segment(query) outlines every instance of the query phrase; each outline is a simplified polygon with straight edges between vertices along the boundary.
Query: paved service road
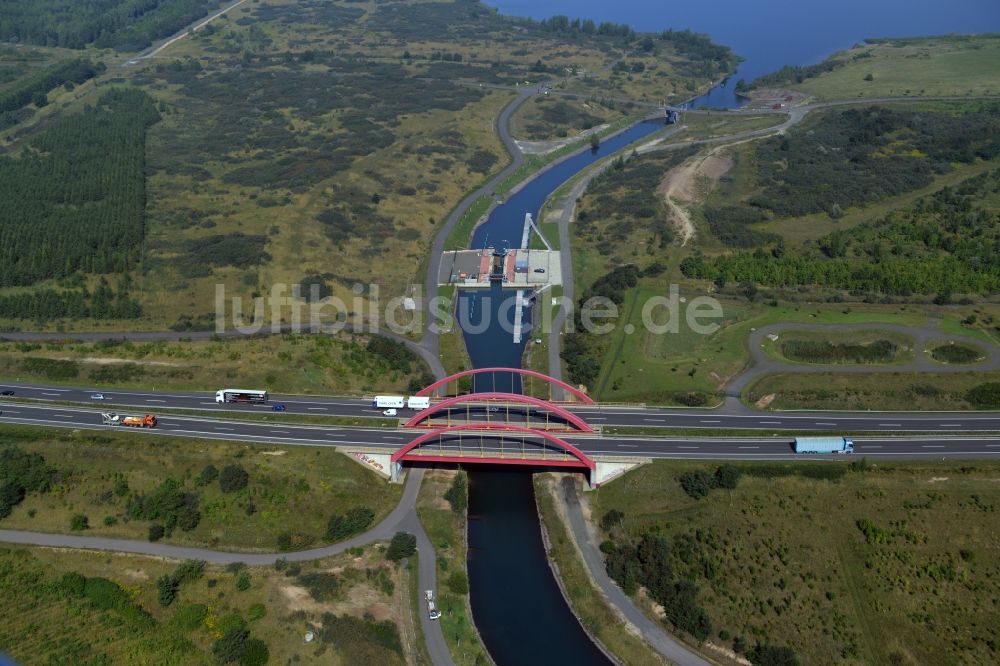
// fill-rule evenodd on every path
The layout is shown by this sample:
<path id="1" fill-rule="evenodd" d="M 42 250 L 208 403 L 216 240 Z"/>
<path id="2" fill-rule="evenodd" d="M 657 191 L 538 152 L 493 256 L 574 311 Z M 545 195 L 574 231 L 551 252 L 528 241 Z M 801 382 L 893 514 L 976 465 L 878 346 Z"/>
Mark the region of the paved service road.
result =
<path id="1" fill-rule="evenodd" d="M 619 609 L 624 616 L 625 620 L 639 630 L 644 640 L 665 658 L 680 666 L 709 666 L 710 663 L 666 632 L 661 624 L 654 622 L 648 618 L 607 574 L 603 555 L 600 551 L 595 537 L 582 513 L 576 480 L 570 477 L 564 477 L 558 492 L 562 492 L 567 509 L 568 522 L 574 539 L 580 548 L 586 566 L 600 590 L 613 606 Z"/>

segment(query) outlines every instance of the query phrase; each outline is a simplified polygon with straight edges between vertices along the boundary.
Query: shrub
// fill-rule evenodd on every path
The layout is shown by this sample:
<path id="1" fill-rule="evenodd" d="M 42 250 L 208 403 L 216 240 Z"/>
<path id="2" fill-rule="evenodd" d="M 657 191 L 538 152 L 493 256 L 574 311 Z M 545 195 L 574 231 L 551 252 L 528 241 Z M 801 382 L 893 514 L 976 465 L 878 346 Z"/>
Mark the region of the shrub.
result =
<path id="1" fill-rule="evenodd" d="M 965 397 L 967 401 L 976 407 L 983 408 L 996 408 L 1000 407 L 1000 382 L 988 382 L 975 386 L 967 392 Z"/>
<path id="2" fill-rule="evenodd" d="M 252 638 L 247 641 L 244 651 L 240 659 L 240 666 L 263 666 L 269 661 L 269 651 L 266 643 L 260 639 Z"/>
<path id="3" fill-rule="evenodd" d="M 111 515 L 107 515 L 103 520 L 103 524 L 106 526 L 113 526 L 117 524 L 118 520 L 115 516 Z"/>
<path id="4" fill-rule="evenodd" d="M 931 352 L 933 359 L 946 363 L 965 364 L 974 362 L 981 356 L 977 350 L 967 346 L 961 345 L 944 345 L 934 348 Z"/>
<path id="5" fill-rule="evenodd" d="M 445 492 L 444 497 L 451 506 L 453 513 L 460 514 L 466 510 L 468 501 L 467 492 L 467 474 L 463 471 L 459 471 L 455 477 L 450 488 Z"/>
<path id="6" fill-rule="evenodd" d="M 465 595 L 469 593 L 469 582 L 466 573 L 462 571 L 454 571 L 449 577 L 447 583 L 449 589 L 456 595 Z"/>
<path id="7" fill-rule="evenodd" d="M 711 490 L 715 487 L 716 483 L 715 477 L 704 471 L 699 471 L 692 472 L 685 472 L 679 478 L 680 485 L 689 496 L 695 499 L 700 499 L 708 495 Z"/>
<path id="8" fill-rule="evenodd" d="M 217 468 L 211 464 L 207 464 L 202 470 L 196 480 L 197 485 L 204 486 L 216 480 L 219 474 Z"/>
<path id="9" fill-rule="evenodd" d="M 219 664 L 225 664 L 239 661 L 243 656 L 246 651 L 249 634 L 249 630 L 240 627 L 230 629 L 223 634 L 224 635 L 212 644 L 212 652 Z"/>
<path id="10" fill-rule="evenodd" d="M 245 488 L 248 484 L 249 476 L 247 472 L 241 465 L 234 464 L 224 467 L 219 476 L 219 485 L 223 493 L 229 493 L 236 492 Z"/>
<path id="11" fill-rule="evenodd" d="M 606 532 L 610 532 L 613 528 L 622 526 L 625 517 L 624 513 L 616 509 L 612 509 L 605 513 L 601 520 L 601 527 Z"/>
<path id="12" fill-rule="evenodd" d="M 314 599 L 321 602 L 332 601 L 336 599 L 340 594 L 342 586 L 339 578 L 334 574 L 326 572 L 311 572 L 297 576 L 296 581 L 298 584 L 306 588 Z"/>
<path id="13" fill-rule="evenodd" d="M 150 525 L 148 532 L 148 540 L 151 542 L 157 542 L 164 536 L 165 532 L 164 526 L 159 524 L 155 524 Z"/>
<path id="14" fill-rule="evenodd" d="M 203 574 L 205 566 L 205 561 L 190 559 L 184 561 L 177 566 L 173 574 L 173 578 L 181 585 L 186 583 L 195 581 L 201 578 Z"/>
<path id="15" fill-rule="evenodd" d="M 59 582 L 59 589 L 65 594 L 72 597 L 83 597 L 86 583 L 86 578 L 80 573 L 71 571 L 64 573 Z"/>
<path id="16" fill-rule="evenodd" d="M 245 572 L 241 572 L 236 578 L 235 582 L 235 586 L 238 591 L 246 591 L 250 589 L 251 585 L 251 577 Z"/>
<path id="17" fill-rule="evenodd" d="M 176 598 L 178 590 L 178 583 L 173 576 L 167 575 L 163 575 L 157 579 L 156 584 L 158 592 L 158 601 L 161 606 L 167 607 L 171 605 Z"/>
<path id="18" fill-rule="evenodd" d="M 416 536 L 405 532 L 397 532 L 393 537 L 386 552 L 386 558 L 392 561 L 398 561 L 410 556 L 416 552 Z"/>
<path id="19" fill-rule="evenodd" d="M 801 663 L 791 648 L 784 646 L 772 646 L 764 644 L 758 644 L 747 653 L 747 657 L 754 666 L 800 666 Z"/>
<path id="20" fill-rule="evenodd" d="M 252 622 L 266 617 L 267 613 L 266 607 L 261 603 L 253 603 L 248 609 L 248 621 Z"/>
<path id="21" fill-rule="evenodd" d="M 89 520 L 86 515 L 76 514 L 72 516 L 70 523 L 70 529 L 73 531 L 81 531 L 89 529 Z"/>
<path id="22" fill-rule="evenodd" d="M 374 517 L 374 511 L 367 507 L 356 507 L 349 510 L 344 514 L 333 514 L 329 520 L 324 538 L 328 541 L 340 541 L 365 530 L 372 524 Z"/>
<path id="23" fill-rule="evenodd" d="M 208 607 L 204 604 L 185 604 L 178 608 L 169 622 L 175 626 L 184 630 L 191 631 L 200 627 L 205 620 L 208 614 Z"/>

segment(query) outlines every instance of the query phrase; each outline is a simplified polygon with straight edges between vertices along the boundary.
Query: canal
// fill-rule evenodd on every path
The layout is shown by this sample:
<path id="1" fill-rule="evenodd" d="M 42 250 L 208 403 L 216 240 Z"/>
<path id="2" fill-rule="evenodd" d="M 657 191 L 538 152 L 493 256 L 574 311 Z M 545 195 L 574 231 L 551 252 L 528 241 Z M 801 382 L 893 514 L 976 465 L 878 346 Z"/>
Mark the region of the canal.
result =
<path id="1" fill-rule="evenodd" d="M 591 641 L 567 605 L 549 567 L 537 516 L 531 472 L 504 468 L 473 468 L 470 473 L 468 570 L 470 582 L 470 597 L 475 623 L 489 653 L 498 666 L 520 666 L 534 664 L 585 666 L 611 664 L 602 651 Z M 638 124 L 602 142 L 596 151 L 587 150 L 569 157 L 547 169 L 493 210 L 487 221 L 475 231 L 471 247 L 476 250 L 486 246 L 519 248 L 526 212 L 536 218 L 546 198 L 580 170 L 663 127 L 662 121 Z M 532 336 L 526 335 L 515 345 L 513 335 L 515 292 L 494 284 L 490 290 L 464 290 L 459 293 L 459 320 L 473 367 L 520 367 L 525 344 Z M 502 376 L 478 376 L 476 390 L 521 392 L 519 377 L 506 373 Z M 523 322 L 530 321 L 530 309 L 525 309 Z"/>

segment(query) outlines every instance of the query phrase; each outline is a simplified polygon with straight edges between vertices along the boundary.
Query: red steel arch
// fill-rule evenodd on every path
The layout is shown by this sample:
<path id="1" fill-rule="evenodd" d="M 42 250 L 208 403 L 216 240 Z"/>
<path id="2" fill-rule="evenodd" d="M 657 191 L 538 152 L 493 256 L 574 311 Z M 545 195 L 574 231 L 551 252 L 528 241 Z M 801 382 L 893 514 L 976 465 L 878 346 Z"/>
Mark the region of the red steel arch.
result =
<path id="1" fill-rule="evenodd" d="M 437 381 L 416 393 L 417 396 L 429 396 L 440 387 L 464 377 L 480 374 L 500 372 L 507 372 L 541 379 L 566 390 L 582 402 L 586 404 L 596 404 L 586 393 L 567 383 L 540 372 L 528 369 L 494 367 L 492 368 L 476 368 L 459 372 Z"/>
<path id="2" fill-rule="evenodd" d="M 562 418 L 582 432 L 593 433 L 593 428 L 580 417 L 561 406 L 535 397 L 521 394 L 484 392 L 467 394 L 453 397 L 437 402 L 416 414 L 405 423 L 404 427 L 418 427 L 419 423 L 437 412 L 450 407 L 454 405 L 495 400 L 525 404 L 543 408 Z"/>
<path id="3" fill-rule="evenodd" d="M 596 471 L 596 463 L 576 447 L 550 433 L 521 426 L 492 424 L 465 424 L 461 425 L 439 428 L 421 435 L 393 453 L 390 459 L 393 464 L 405 458 L 409 452 L 423 444 L 440 436 L 463 431 L 487 431 L 520 433 L 539 437 L 572 455 L 577 460 L 559 461 L 550 461 L 534 459 L 483 458 L 464 456 L 437 455 L 431 456 L 414 456 L 413 460 L 449 462 L 468 462 L 475 461 L 511 464 L 530 464 L 585 468 L 591 471 Z"/>

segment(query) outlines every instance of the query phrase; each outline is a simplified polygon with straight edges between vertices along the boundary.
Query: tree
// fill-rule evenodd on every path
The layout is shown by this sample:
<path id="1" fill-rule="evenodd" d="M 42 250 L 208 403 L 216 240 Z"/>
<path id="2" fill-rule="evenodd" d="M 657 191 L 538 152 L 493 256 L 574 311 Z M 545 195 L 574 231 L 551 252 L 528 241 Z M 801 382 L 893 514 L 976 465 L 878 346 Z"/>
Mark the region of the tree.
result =
<path id="1" fill-rule="evenodd" d="M 599 148 L 600 144 L 600 139 L 595 132 L 590 137 L 590 145 L 592 152 L 596 152 Z"/>
<path id="2" fill-rule="evenodd" d="M 695 499 L 700 499 L 708 495 L 711 490 L 715 487 L 716 483 L 715 477 L 704 471 L 686 472 L 680 475 L 679 480 L 680 484 L 685 492 L 691 497 Z"/>
<path id="3" fill-rule="evenodd" d="M 259 639 L 254 638 L 247 641 L 243 654 L 240 659 L 240 666 L 263 666 L 269 661 L 269 650 L 266 643 Z"/>
<path id="4" fill-rule="evenodd" d="M 182 562 L 177 566 L 172 576 L 177 582 L 180 585 L 200 579 L 203 575 L 205 564 L 204 560 L 198 560 L 190 559 Z"/>
<path id="5" fill-rule="evenodd" d="M 460 470 L 453 480 L 451 487 L 445 492 L 444 497 L 450 504 L 453 512 L 457 514 L 464 513 L 467 507 L 468 502 L 467 491 L 467 476 L 465 472 Z"/>
<path id="6" fill-rule="evenodd" d="M 725 464 L 718 467 L 715 474 L 715 478 L 716 486 L 720 488 L 735 489 L 737 485 L 741 472 L 738 468 L 730 464 Z"/>
<path id="7" fill-rule="evenodd" d="M 397 532 L 393 537 L 386 552 L 386 558 L 396 562 L 412 555 L 416 552 L 416 536 L 405 532 Z"/>
<path id="8" fill-rule="evenodd" d="M 234 464 L 224 467 L 219 476 L 219 481 L 220 489 L 225 493 L 232 493 L 244 489 L 248 484 L 249 476 L 247 472 L 241 465 Z"/>
<path id="9" fill-rule="evenodd" d="M 801 663 L 793 650 L 789 647 L 758 644 L 746 654 L 754 666 L 800 666 Z"/>
<path id="10" fill-rule="evenodd" d="M 72 531 L 81 531 L 89 529 L 89 521 L 88 517 L 82 514 L 74 514 L 71 519 L 70 527 Z"/>
<path id="11" fill-rule="evenodd" d="M 251 585 L 251 579 L 249 575 L 245 572 L 240 572 L 237 577 L 235 582 L 235 586 L 238 591 L 246 591 L 250 589 Z"/>
<path id="12" fill-rule="evenodd" d="M 333 514 L 329 520 L 324 538 L 331 542 L 345 539 L 366 529 L 374 520 L 374 511 L 367 507 L 355 507 L 342 514 Z"/>

